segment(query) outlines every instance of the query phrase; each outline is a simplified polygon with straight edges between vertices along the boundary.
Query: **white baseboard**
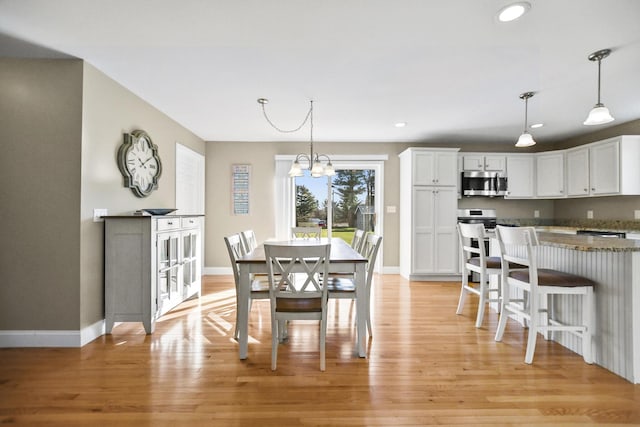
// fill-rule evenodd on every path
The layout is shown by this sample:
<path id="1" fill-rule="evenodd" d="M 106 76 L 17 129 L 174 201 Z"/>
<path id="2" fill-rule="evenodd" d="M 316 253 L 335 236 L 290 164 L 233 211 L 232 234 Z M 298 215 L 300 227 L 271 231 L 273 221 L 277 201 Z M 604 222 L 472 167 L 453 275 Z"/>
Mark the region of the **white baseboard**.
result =
<path id="1" fill-rule="evenodd" d="M 81 347 L 104 334 L 105 329 L 104 320 L 101 320 L 81 330 L 29 330 L 7 331 L 0 331 L 0 348 L 42 347 Z"/>
<path id="2" fill-rule="evenodd" d="M 384 266 L 382 269 L 382 274 L 400 274 L 400 270 L 399 266 Z"/>
<path id="3" fill-rule="evenodd" d="M 231 267 L 205 267 L 203 270 L 203 275 L 233 275 L 233 271 L 232 271 Z"/>

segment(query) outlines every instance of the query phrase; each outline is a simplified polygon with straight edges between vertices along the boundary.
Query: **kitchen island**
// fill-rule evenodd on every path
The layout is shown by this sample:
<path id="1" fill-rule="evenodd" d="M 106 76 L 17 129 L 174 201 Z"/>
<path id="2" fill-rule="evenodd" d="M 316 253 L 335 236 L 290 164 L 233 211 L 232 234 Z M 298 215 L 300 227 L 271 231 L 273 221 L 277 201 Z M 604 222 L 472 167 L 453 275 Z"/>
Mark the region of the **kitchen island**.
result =
<path id="1" fill-rule="evenodd" d="M 594 338 L 594 357 L 595 363 L 634 383 L 640 383 L 640 241 L 636 240 L 542 232 L 537 232 L 540 243 L 537 254 L 539 267 L 554 269 L 586 277 L 598 282 L 595 289 L 596 311 Z M 581 321 L 581 304 L 578 296 L 557 296 L 554 305 L 556 316 L 565 321 Z M 553 340 L 581 355 L 581 344 L 580 339 L 570 334 L 556 333 Z M 497 242 L 492 242 L 492 252 L 497 250 Z"/>

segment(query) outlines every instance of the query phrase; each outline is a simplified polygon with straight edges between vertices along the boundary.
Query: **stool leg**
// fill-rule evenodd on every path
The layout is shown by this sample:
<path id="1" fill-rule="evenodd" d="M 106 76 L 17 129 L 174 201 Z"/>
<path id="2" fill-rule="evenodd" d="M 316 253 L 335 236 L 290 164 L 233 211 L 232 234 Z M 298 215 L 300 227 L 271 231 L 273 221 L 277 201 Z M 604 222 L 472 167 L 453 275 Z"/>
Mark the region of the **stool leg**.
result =
<path id="1" fill-rule="evenodd" d="M 535 349 L 538 331 L 539 326 L 541 321 L 540 317 L 539 308 L 540 296 L 535 296 L 530 295 L 530 318 L 528 335 L 526 352 L 525 357 L 525 363 L 531 364 L 533 360 Z"/>
<path id="2" fill-rule="evenodd" d="M 593 288 L 588 286 L 586 289 L 586 293 L 582 296 L 583 300 L 582 316 L 585 329 L 582 335 L 583 357 L 586 363 L 591 364 L 594 362 L 593 351 L 593 340 L 595 309 L 594 305 Z"/>
<path id="3" fill-rule="evenodd" d="M 505 278 L 501 274 L 501 289 L 500 312 L 499 321 L 495 337 L 495 341 L 501 341 L 505 330 L 506 324 L 508 317 L 507 310 L 504 308 L 510 303 L 510 292 L 509 287 Z"/>
<path id="4" fill-rule="evenodd" d="M 456 314 L 461 314 L 463 310 L 464 305 L 467 291 L 466 288 L 468 285 L 468 271 L 464 268 L 463 267 L 462 275 L 461 288 L 459 300 L 457 309 Z"/>
<path id="5" fill-rule="evenodd" d="M 480 275 L 479 292 L 480 290 L 479 298 L 479 302 L 477 315 L 476 324 L 475 323 L 476 328 L 480 328 L 482 324 L 484 315 L 485 307 L 487 303 L 488 286 L 485 273 L 484 274 L 484 268 Z"/>

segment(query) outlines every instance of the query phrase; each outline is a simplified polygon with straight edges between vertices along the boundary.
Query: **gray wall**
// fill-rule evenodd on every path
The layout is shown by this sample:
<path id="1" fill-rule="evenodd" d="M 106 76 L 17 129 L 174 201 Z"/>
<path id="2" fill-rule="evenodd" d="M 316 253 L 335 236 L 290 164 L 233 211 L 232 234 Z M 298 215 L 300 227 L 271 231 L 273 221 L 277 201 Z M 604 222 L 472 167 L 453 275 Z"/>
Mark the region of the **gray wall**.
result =
<path id="1" fill-rule="evenodd" d="M 0 253 L 0 268 L 3 284 L 0 288 L 0 330 L 81 330 L 104 319 L 103 247 L 103 223 L 92 222 L 94 208 L 107 208 L 110 214 L 121 214 L 145 207 L 173 207 L 175 203 L 175 143 L 179 142 L 204 154 L 205 142 L 88 64 L 78 60 L 24 60 L 0 59 L 0 134 L 4 151 L 0 159 L 0 177 L 2 184 L 0 210 L 0 237 L 6 245 Z M 147 131 L 159 149 L 164 164 L 158 190 L 146 199 L 139 199 L 124 187 L 116 162 L 116 154 L 124 133 L 136 129 Z"/>

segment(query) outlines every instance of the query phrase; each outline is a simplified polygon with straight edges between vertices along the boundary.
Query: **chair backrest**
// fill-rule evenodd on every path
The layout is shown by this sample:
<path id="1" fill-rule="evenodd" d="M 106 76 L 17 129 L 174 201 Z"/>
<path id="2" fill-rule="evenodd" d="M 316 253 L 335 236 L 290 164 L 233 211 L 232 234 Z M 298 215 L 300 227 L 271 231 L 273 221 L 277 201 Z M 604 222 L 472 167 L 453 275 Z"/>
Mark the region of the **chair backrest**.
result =
<path id="1" fill-rule="evenodd" d="M 257 248 L 257 241 L 255 233 L 253 230 L 246 230 L 240 233 L 241 237 L 244 247 L 245 252 L 248 253 L 252 251 Z"/>
<path id="2" fill-rule="evenodd" d="M 230 259 L 236 285 L 237 287 L 239 283 L 239 269 L 236 261 L 241 257 L 245 255 L 244 245 L 243 245 L 240 234 L 234 234 L 229 236 L 224 237 L 224 239 L 228 252 Z"/>
<path id="3" fill-rule="evenodd" d="M 484 242 L 487 237 L 484 226 L 483 224 L 458 223 L 457 225 L 459 240 L 459 244 L 461 252 L 461 262 L 466 263 L 474 254 L 480 256 L 480 265 L 485 265 L 488 256 Z M 477 246 L 472 244 L 475 239 Z"/>
<path id="4" fill-rule="evenodd" d="M 321 226 L 297 226 L 291 228 L 291 234 L 293 239 L 310 239 L 312 238 L 317 239 L 321 239 Z"/>
<path id="5" fill-rule="evenodd" d="M 362 249 L 361 254 L 368 259 L 367 267 L 367 286 L 370 285 L 375 265 L 376 260 L 382 240 L 382 236 L 370 233 L 366 235 L 363 241 Z"/>
<path id="6" fill-rule="evenodd" d="M 356 229 L 353 236 L 351 244 L 351 247 L 358 252 L 361 253 L 362 247 L 364 242 L 364 238 L 365 234 L 364 230 Z"/>
<path id="7" fill-rule="evenodd" d="M 269 277 L 270 295 L 273 303 L 278 307 L 277 300 L 281 298 L 322 298 L 325 305 L 327 290 L 326 286 L 329 268 L 330 250 L 331 245 L 329 244 L 291 246 L 265 243 L 264 247 Z"/>
<path id="8" fill-rule="evenodd" d="M 500 251 L 502 259 L 509 262 L 502 262 L 503 274 L 505 278 L 508 273 L 508 264 L 513 263 L 528 266 L 529 270 L 530 283 L 537 284 L 537 264 L 535 252 L 535 248 L 539 243 L 535 229 L 532 227 L 516 227 L 496 226 L 496 236 L 499 243 Z"/>

